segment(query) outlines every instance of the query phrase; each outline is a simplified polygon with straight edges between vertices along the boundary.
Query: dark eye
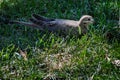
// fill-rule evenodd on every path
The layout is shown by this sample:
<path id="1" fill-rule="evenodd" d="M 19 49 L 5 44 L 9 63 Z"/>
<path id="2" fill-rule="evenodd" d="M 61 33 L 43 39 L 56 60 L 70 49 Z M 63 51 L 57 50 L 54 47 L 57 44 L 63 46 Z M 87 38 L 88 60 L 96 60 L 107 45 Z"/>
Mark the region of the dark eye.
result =
<path id="1" fill-rule="evenodd" d="M 88 21 L 90 21 L 90 18 L 88 18 Z"/>
<path id="2" fill-rule="evenodd" d="M 85 21 L 84 24 L 86 24 Z"/>

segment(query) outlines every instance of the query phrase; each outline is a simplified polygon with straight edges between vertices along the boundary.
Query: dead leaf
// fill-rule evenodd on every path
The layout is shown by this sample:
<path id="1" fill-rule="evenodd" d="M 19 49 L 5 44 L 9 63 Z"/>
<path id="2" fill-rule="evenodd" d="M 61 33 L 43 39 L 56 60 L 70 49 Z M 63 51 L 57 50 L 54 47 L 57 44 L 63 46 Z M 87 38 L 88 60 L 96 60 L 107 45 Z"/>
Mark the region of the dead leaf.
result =
<path id="1" fill-rule="evenodd" d="M 118 67 L 120 67 L 120 60 L 115 60 L 111 62 L 113 63 L 111 64 L 113 64 Z"/>
<path id="2" fill-rule="evenodd" d="M 27 58 L 27 52 L 25 51 L 20 50 L 20 53 L 19 53 L 24 59 L 25 61 L 29 60 Z"/>

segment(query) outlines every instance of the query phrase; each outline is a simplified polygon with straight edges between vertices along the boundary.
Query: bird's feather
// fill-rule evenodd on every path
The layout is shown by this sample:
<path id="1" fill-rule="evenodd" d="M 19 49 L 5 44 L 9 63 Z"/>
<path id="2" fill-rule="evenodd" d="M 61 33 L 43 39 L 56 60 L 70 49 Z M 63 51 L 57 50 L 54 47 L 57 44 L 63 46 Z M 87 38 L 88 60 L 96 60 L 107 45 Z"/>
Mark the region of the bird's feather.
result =
<path id="1" fill-rule="evenodd" d="M 46 22 L 50 21 L 54 21 L 56 19 L 47 18 L 40 15 L 34 14 L 32 14 L 32 17 L 37 20 L 46 21 Z"/>

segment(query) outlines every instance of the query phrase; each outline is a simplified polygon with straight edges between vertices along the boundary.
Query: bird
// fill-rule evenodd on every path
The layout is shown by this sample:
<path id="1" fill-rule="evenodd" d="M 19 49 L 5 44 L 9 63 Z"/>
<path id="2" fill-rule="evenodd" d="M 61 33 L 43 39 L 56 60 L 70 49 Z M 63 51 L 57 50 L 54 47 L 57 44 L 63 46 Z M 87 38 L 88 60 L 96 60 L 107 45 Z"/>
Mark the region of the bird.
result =
<path id="1" fill-rule="evenodd" d="M 14 21 L 9 21 L 9 23 L 14 24 L 21 24 L 27 26 L 34 27 L 44 31 L 49 30 L 47 31 L 54 32 L 59 32 L 63 34 L 71 34 L 75 35 L 79 34 L 83 34 L 83 35 L 87 33 L 88 29 L 88 26 L 94 23 L 94 20 L 92 16 L 88 15 L 84 15 L 79 19 L 81 20 L 75 21 L 77 20 L 62 19 L 58 19 L 48 18 L 37 14 L 33 14 L 30 16 L 32 16 L 29 20 L 29 22 L 20 21 L 12 20 Z"/>

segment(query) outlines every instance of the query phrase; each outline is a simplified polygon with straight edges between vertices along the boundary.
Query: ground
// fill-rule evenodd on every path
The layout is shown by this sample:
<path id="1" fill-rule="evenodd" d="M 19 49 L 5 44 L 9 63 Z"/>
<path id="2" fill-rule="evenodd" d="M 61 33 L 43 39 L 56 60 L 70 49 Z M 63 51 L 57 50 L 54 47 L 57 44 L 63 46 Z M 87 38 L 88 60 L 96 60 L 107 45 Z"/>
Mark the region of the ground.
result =
<path id="1" fill-rule="evenodd" d="M 32 13 L 40 14 L 41 15 L 52 18 L 63 18 L 70 19 L 79 20 L 82 15 L 87 14 L 88 14 L 94 17 L 95 21 L 94 25 L 89 27 L 89 32 L 85 35 L 80 38 L 78 37 L 67 35 L 69 36 L 63 36 L 52 33 L 46 32 L 33 28 L 31 28 L 27 26 L 17 25 L 1 24 L 0 29 L 0 79 L 14 79 L 18 80 L 21 79 L 26 80 L 26 79 L 30 80 L 41 79 L 47 80 L 52 79 L 66 79 L 75 80 L 79 79 L 86 80 L 90 79 L 90 80 L 94 79 L 95 80 L 119 80 L 120 78 L 119 73 L 120 75 L 120 70 L 116 65 L 112 64 L 112 60 L 119 59 L 120 59 L 120 50 L 119 31 L 113 30 L 113 27 L 118 26 L 119 17 L 120 3 L 118 0 L 103 0 L 105 1 L 99 0 L 98 1 L 92 0 L 86 0 L 82 1 L 78 0 L 26 0 L 1 0 L 0 3 L 0 18 L 7 18 L 13 20 L 15 20 L 28 21 L 31 16 Z M 112 33 L 112 38 L 111 35 L 107 36 L 106 35 L 108 32 Z M 110 59 L 109 61 L 106 57 L 106 54 Z"/>

